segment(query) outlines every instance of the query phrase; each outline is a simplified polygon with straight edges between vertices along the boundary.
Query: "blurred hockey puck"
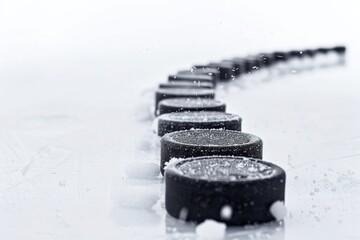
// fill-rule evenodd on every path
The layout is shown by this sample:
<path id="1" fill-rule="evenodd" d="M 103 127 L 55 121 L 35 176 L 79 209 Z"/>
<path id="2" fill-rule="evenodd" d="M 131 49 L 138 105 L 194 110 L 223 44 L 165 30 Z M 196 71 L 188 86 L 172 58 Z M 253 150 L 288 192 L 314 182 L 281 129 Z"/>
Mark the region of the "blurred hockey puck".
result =
<path id="1" fill-rule="evenodd" d="M 344 46 L 336 46 L 331 49 L 331 50 L 339 54 L 344 54 L 346 51 L 346 47 Z"/>
<path id="2" fill-rule="evenodd" d="M 158 105 L 160 101 L 164 99 L 175 98 L 199 98 L 214 99 L 215 95 L 215 91 L 211 89 L 194 89 L 174 88 L 161 88 L 163 89 L 158 89 L 155 93 L 155 114 L 157 113 Z"/>
<path id="3" fill-rule="evenodd" d="M 273 52 L 272 55 L 275 61 L 278 62 L 283 62 L 287 60 L 288 60 L 288 56 L 286 52 Z"/>
<path id="4" fill-rule="evenodd" d="M 218 69 L 210 68 L 197 68 L 193 67 L 189 70 L 179 70 L 177 74 L 197 75 L 205 75 L 210 76 L 214 79 L 215 83 L 220 80 L 220 72 Z"/>
<path id="5" fill-rule="evenodd" d="M 316 50 L 317 53 L 326 54 L 331 51 L 330 50 L 329 48 L 319 48 L 317 49 Z"/>
<path id="6" fill-rule="evenodd" d="M 313 57 L 315 55 L 316 51 L 311 49 L 306 49 L 302 51 L 304 56 Z"/>
<path id="7" fill-rule="evenodd" d="M 263 53 L 261 53 L 258 55 L 261 62 L 261 66 L 262 65 L 267 67 L 270 66 L 274 63 L 273 56 L 270 55 L 272 54 Z"/>
<path id="8" fill-rule="evenodd" d="M 220 101 L 211 99 L 201 98 L 173 98 L 169 99 L 165 99 L 159 102 L 158 107 L 158 109 L 159 115 L 167 113 L 179 112 L 190 111 L 188 112 L 197 111 L 214 111 L 225 112 L 226 108 L 226 104 Z"/>
<path id="9" fill-rule="evenodd" d="M 221 129 L 234 130 L 241 131 L 241 126 L 242 120 L 240 116 L 233 114 L 226 113 L 222 112 L 203 111 L 199 112 L 184 112 L 170 113 L 161 115 L 158 119 L 158 135 L 161 136 L 176 131 L 195 129 Z"/>
<path id="10" fill-rule="evenodd" d="M 275 220 L 270 208 L 275 203 L 283 203 L 285 198 L 285 186 L 286 176 L 284 170 L 278 166 L 274 164 L 256 159 L 232 156 L 205 156 L 176 160 L 172 161 L 166 169 L 165 174 L 165 207 L 169 215 L 184 221 L 197 222 L 202 222 L 207 219 L 211 219 L 231 225 L 246 225 L 267 222 Z"/>
<path id="11" fill-rule="evenodd" d="M 302 58 L 304 55 L 302 51 L 298 50 L 293 50 L 288 52 L 289 57 L 294 58 Z"/>
<path id="12" fill-rule="evenodd" d="M 262 159 L 262 149 L 263 147 L 262 140 L 258 137 L 254 135 L 238 131 L 213 129 L 198 129 L 194 130 L 189 130 L 173 132 L 165 135 L 161 138 L 161 157 L 160 170 L 163 174 L 163 169 L 167 163 L 173 158 L 182 158 L 213 155 L 232 156 L 241 156 L 258 158 Z"/>
<path id="13" fill-rule="evenodd" d="M 184 81 L 196 83 L 201 82 L 213 83 L 213 85 L 216 81 L 214 77 L 209 75 L 205 75 L 187 74 L 177 74 L 175 75 L 169 75 L 168 78 L 168 82 L 171 82 Z"/>
<path id="14" fill-rule="evenodd" d="M 192 88 L 198 89 L 200 88 L 209 89 L 213 89 L 214 88 L 214 84 L 209 82 L 199 82 L 181 81 L 177 81 L 173 82 L 163 83 L 159 84 L 159 88 L 187 88 L 185 89 Z"/>
<path id="15" fill-rule="evenodd" d="M 200 69 L 213 69 L 218 70 L 220 75 L 219 80 L 222 81 L 230 80 L 233 75 L 233 68 L 231 65 L 223 63 L 217 63 L 213 62 L 206 65 L 194 65 L 193 68 Z"/>

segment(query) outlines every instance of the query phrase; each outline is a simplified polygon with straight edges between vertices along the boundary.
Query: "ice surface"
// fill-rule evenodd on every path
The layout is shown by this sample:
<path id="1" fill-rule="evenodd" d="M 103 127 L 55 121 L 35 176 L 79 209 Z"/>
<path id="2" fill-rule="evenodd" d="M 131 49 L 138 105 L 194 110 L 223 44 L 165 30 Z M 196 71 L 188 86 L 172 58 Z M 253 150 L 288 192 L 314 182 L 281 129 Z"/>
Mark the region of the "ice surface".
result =
<path id="1" fill-rule="evenodd" d="M 209 157 L 201 157 L 188 159 L 184 160 L 178 159 L 170 162 L 167 169 L 172 169 L 185 176 L 213 181 L 243 181 L 255 179 L 261 179 L 270 177 L 277 172 L 271 167 L 256 160 L 248 158 L 240 157 L 236 157 L 214 156 Z"/>
<path id="2" fill-rule="evenodd" d="M 196 228 L 196 235 L 201 239 L 209 239 L 213 240 L 222 239 L 225 237 L 226 224 L 222 223 L 212 220 L 205 220 L 203 223 L 199 224 Z"/>
<path id="3" fill-rule="evenodd" d="M 286 208 L 284 204 L 284 202 L 280 201 L 276 201 L 270 206 L 269 210 L 270 212 L 277 221 L 284 219 L 284 216 L 285 218 L 287 212 Z"/>
<path id="4" fill-rule="evenodd" d="M 158 177 L 160 173 L 160 168 L 159 164 L 148 162 L 142 162 L 138 161 L 140 162 L 136 162 L 128 164 L 125 168 L 125 174 L 126 174 L 128 178 L 148 179 L 152 179 Z"/>
<path id="5" fill-rule="evenodd" d="M 249 135 L 245 133 L 238 131 L 211 129 L 210 130 L 206 129 L 199 129 L 195 130 L 189 130 L 171 133 L 169 136 L 173 141 L 188 144 L 200 145 L 204 145 L 225 146 L 238 145 L 246 143 L 250 141 Z"/>
<path id="6" fill-rule="evenodd" d="M 124 183 L 117 186 L 113 188 L 111 193 L 111 197 L 115 206 L 129 208 L 134 209 L 151 210 L 154 205 L 156 204 L 160 197 L 159 187 L 155 184 L 128 184 Z"/>

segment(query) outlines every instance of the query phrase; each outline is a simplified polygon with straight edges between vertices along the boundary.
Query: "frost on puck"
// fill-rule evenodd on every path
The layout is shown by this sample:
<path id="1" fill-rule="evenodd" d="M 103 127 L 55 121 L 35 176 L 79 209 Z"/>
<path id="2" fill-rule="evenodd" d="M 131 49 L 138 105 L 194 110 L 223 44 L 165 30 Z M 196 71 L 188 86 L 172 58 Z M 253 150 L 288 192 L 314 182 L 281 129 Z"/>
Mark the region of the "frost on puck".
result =
<path id="1" fill-rule="evenodd" d="M 258 137 L 254 135 L 238 131 L 219 129 L 196 129 L 194 130 L 187 130 L 168 133 L 162 137 L 160 143 L 161 147 L 160 168 L 161 173 L 163 174 L 163 169 L 167 163 L 173 158 L 182 158 L 202 156 L 220 155 L 223 156 L 242 156 L 262 159 L 262 149 L 263 147 L 262 140 Z"/>
<path id="2" fill-rule="evenodd" d="M 211 219 L 231 225 L 245 225 L 272 221 L 278 219 L 277 213 L 270 211 L 272 205 L 277 202 L 284 202 L 285 194 L 285 182 L 286 178 L 284 170 L 274 164 L 257 159 L 233 156 L 202 156 L 204 157 L 187 158 L 172 162 L 167 167 L 165 173 L 165 206 L 168 214 L 178 219 L 182 210 L 187 208 L 186 221 L 195 222 L 201 222 L 207 219 Z"/>
<path id="3" fill-rule="evenodd" d="M 232 130 L 241 131 L 242 120 L 240 116 L 233 114 L 221 112 L 207 111 L 200 111 L 198 112 L 181 112 L 164 114 L 159 116 L 158 121 L 158 135 L 161 136 L 165 135 L 165 134 L 177 131 L 195 129 L 225 129 Z"/>
<path id="4" fill-rule="evenodd" d="M 159 111 L 159 115 L 166 113 L 178 112 L 189 111 L 214 111 L 225 112 L 226 108 L 226 104 L 220 101 L 212 99 L 194 98 L 175 98 L 171 99 L 165 99 L 159 102 L 158 107 Z"/>
<path id="5" fill-rule="evenodd" d="M 168 77 L 168 81 L 171 82 L 183 81 L 192 82 L 212 83 L 214 83 L 216 82 L 216 78 L 210 75 L 198 75 L 187 73 L 188 74 L 183 74 L 169 75 Z"/>
<path id="6" fill-rule="evenodd" d="M 155 113 L 157 113 L 158 105 L 161 100 L 173 98 L 197 98 L 214 99 L 215 97 L 215 91 L 211 89 L 189 89 L 175 88 L 171 88 L 169 89 L 158 89 L 155 93 Z"/>
<path id="7" fill-rule="evenodd" d="M 216 82 L 220 80 L 220 72 L 218 69 L 210 68 L 199 68 L 193 67 L 189 70 L 184 70 L 178 71 L 178 74 L 185 74 L 202 75 L 206 75 L 211 76 L 214 80 L 214 84 L 216 84 Z"/>
<path id="8" fill-rule="evenodd" d="M 203 82 L 190 82 L 182 81 L 179 81 L 175 82 L 163 83 L 159 84 L 159 88 L 193 88 L 197 89 L 201 88 L 208 89 L 212 89 L 214 88 L 214 84 L 213 83 Z"/>

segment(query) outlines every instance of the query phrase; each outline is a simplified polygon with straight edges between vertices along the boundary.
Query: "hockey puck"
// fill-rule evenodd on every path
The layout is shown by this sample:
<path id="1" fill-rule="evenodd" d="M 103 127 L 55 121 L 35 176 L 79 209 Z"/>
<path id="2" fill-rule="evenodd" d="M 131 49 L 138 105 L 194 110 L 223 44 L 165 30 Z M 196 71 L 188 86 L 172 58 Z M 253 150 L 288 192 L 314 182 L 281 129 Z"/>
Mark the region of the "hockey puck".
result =
<path id="1" fill-rule="evenodd" d="M 173 98 L 171 99 L 167 99 L 160 101 L 158 105 L 158 109 L 159 115 L 167 113 L 180 112 L 189 111 L 187 112 L 200 111 L 214 111 L 225 112 L 226 108 L 226 104 L 220 101 L 211 99 L 193 98 Z"/>
<path id="2" fill-rule="evenodd" d="M 219 81 L 223 81 L 230 80 L 232 75 L 233 75 L 233 68 L 227 64 L 223 63 L 217 63 L 213 62 L 207 65 L 194 65 L 193 68 L 200 69 L 214 69 L 219 71 Z"/>
<path id="3" fill-rule="evenodd" d="M 158 135 L 161 136 L 165 135 L 165 134 L 177 131 L 195 129 L 221 129 L 234 130 L 241 131 L 241 126 L 242 120 L 240 116 L 233 114 L 226 113 L 222 112 L 203 111 L 199 112 L 186 112 L 170 113 L 161 115 L 158 119 Z"/>
<path id="4" fill-rule="evenodd" d="M 273 57 L 272 58 L 271 54 L 264 53 L 260 53 L 259 56 L 260 62 L 261 60 L 261 65 L 263 65 L 267 67 L 271 66 L 274 62 Z"/>
<path id="5" fill-rule="evenodd" d="M 191 70 L 181 70 L 176 74 L 180 74 L 197 75 L 201 75 L 210 76 L 214 79 L 214 83 L 215 83 L 220 80 L 220 72 L 218 69 L 210 68 L 198 68 L 192 67 Z"/>
<path id="6" fill-rule="evenodd" d="M 197 129 L 195 130 L 189 130 L 173 132 L 165 135 L 161 139 L 161 157 L 160 170 L 162 174 L 164 166 L 173 158 L 182 158 L 202 156 L 216 155 L 229 156 L 227 155 L 251 157 L 262 159 L 262 152 L 263 144 L 261 139 L 254 135 L 238 131 L 214 129 Z"/>
<path id="7" fill-rule="evenodd" d="M 182 220 L 192 222 L 202 222 L 207 219 L 211 219 L 231 225 L 244 225 L 260 223 L 276 220 L 270 211 L 271 207 L 274 203 L 280 203 L 285 201 L 285 187 L 286 175 L 284 170 L 275 164 L 251 158 L 231 156 L 206 156 L 175 160 L 168 165 L 165 172 L 165 207 L 169 215 Z"/>
<path id="8" fill-rule="evenodd" d="M 304 56 L 313 57 L 314 56 L 316 51 L 311 49 L 306 49 L 302 51 Z"/>
<path id="9" fill-rule="evenodd" d="M 319 48 L 317 49 L 316 50 L 317 53 L 326 54 L 331 51 L 330 50 L 329 48 Z"/>
<path id="10" fill-rule="evenodd" d="M 304 56 L 302 51 L 298 50 L 291 50 L 293 51 L 289 51 L 288 54 L 290 58 L 302 58 Z"/>
<path id="11" fill-rule="evenodd" d="M 283 52 L 276 52 L 272 53 L 272 55 L 273 57 L 276 62 L 283 62 L 287 60 L 288 58 L 288 57 L 287 53 Z"/>
<path id="12" fill-rule="evenodd" d="M 164 89 L 158 89 L 155 93 L 155 114 L 156 114 L 158 107 L 159 102 L 164 99 L 175 98 L 199 98 L 214 99 L 215 95 L 215 91 L 211 89 L 194 89 L 174 88 L 170 88 L 166 89 L 162 88 Z"/>
<path id="13" fill-rule="evenodd" d="M 168 77 L 168 81 L 171 82 L 184 81 L 197 83 L 200 82 L 215 83 L 215 77 L 209 75 L 205 75 L 187 74 L 177 74 L 175 75 L 169 75 Z"/>
<path id="14" fill-rule="evenodd" d="M 344 46 L 336 46 L 331 49 L 331 50 L 339 54 L 345 54 L 346 50 L 346 47 Z"/>
<path id="15" fill-rule="evenodd" d="M 214 88 L 214 84 L 209 82 L 198 82 L 180 81 L 174 81 L 176 82 L 163 83 L 159 84 L 159 88 L 193 88 L 197 89 L 201 88 L 206 89 L 212 89 Z"/>

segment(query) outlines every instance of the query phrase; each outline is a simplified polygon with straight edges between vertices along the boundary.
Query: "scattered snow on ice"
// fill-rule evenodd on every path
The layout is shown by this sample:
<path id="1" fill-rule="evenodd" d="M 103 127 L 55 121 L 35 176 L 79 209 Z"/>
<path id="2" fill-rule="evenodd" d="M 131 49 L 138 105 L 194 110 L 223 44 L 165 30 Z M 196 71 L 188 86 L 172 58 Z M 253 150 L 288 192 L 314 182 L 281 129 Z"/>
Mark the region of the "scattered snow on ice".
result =
<path id="1" fill-rule="evenodd" d="M 277 221 L 281 220 L 285 217 L 287 212 L 286 208 L 284 204 L 284 202 L 280 201 L 275 201 L 270 207 L 269 211 Z"/>
<path id="2" fill-rule="evenodd" d="M 160 168 L 159 164 L 154 163 L 150 162 L 133 162 L 135 163 L 128 164 L 125 168 L 125 173 L 128 178 L 137 178 L 144 179 L 155 178 L 159 176 L 160 172 Z"/>
<path id="3" fill-rule="evenodd" d="M 220 215 L 222 219 L 227 220 L 231 219 L 232 215 L 232 207 L 228 205 L 224 205 L 221 210 Z"/>
<path id="4" fill-rule="evenodd" d="M 124 207 L 138 209 L 151 210 L 152 208 L 160 198 L 159 190 L 157 185 L 131 185 L 125 184 L 120 186 L 112 191 L 112 199 L 115 206 L 119 206 Z"/>
<path id="5" fill-rule="evenodd" d="M 210 220 L 205 220 L 203 223 L 199 224 L 196 228 L 196 235 L 202 239 L 223 239 L 225 235 L 226 228 L 226 224 L 217 222 L 218 221 Z"/>

